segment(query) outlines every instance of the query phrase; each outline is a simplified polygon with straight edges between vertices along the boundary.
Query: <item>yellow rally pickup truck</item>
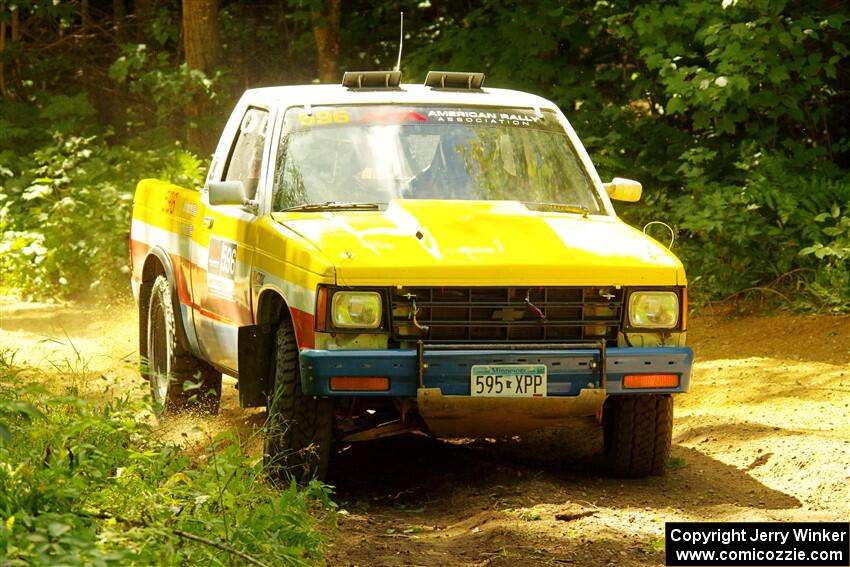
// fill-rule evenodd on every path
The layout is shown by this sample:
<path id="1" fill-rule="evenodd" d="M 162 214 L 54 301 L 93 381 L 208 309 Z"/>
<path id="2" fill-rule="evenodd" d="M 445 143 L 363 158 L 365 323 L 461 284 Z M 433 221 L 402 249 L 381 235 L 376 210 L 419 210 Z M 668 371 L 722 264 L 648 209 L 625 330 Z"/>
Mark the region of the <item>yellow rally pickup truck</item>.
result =
<path id="1" fill-rule="evenodd" d="M 603 184 L 564 114 L 549 100 L 522 92 L 484 88 L 481 73 L 430 72 L 424 85 L 401 84 L 399 72 L 346 73 L 342 84 L 265 88 L 246 91 L 226 124 L 202 191 L 150 179 L 140 181 L 135 193 L 131 232 L 132 283 L 140 314 L 140 347 L 156 406 L 166 410 L 190 404 L 216 411 L 223 373 L 236 377 L 242 407 L 266 406 L 265 456 L 276 473 L 302 479 L 326 473 L 331 444 L 417 431 L 440 437 L 495 437 L 551 427 L 568 427 L 577 418 L 596 418 L 604 429 L 605 465 L 614 476 L 634 477 L 664 473 L 671 445 L 673 395 L 688 389 L 693 353 L 686 345 L 687 282 L 681 262 L 666 248 L 618 219 L 610 200 L 637 201 L 641 184 L 620 178 Z"/>

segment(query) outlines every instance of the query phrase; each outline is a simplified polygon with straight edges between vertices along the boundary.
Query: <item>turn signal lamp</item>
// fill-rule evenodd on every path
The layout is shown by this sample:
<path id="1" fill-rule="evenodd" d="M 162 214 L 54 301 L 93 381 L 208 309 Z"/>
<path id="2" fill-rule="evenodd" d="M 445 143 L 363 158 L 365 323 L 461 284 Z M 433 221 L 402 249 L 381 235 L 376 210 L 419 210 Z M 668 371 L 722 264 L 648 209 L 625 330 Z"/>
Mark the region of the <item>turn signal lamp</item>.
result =
<path id="1" fill-rule="evenodd" d="M 623 379 L 623 387 L 628 389 L 649 388 L 675 388 L 679 386 L 679 376 L 676 374 L 626 374 Z"/>
<path id="2" fill-rule="evenodd" d="M 328 294 L 328 289 L 324 287 L 319 287 L 317 294 L 316 321 L 317 330 L 322 331 L 326 330 L 327 322 Z"/>
<path id="3" fill-rule="evenodd" d="M 335 391 L 387 391 L 390 387 L 389 377 L 369 377 L 335 376 L 330 378 L 330 390 Z"/>

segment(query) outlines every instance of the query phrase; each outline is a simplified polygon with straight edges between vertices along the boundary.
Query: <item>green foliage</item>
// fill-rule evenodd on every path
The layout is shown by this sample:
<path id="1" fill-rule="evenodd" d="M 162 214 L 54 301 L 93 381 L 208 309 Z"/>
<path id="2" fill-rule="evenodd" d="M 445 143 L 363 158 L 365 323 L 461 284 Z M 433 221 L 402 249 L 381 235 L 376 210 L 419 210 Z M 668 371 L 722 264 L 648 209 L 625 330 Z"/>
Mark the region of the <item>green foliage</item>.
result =
<path id="1" fill-rule="evenodd" d="M 687 269 L 696 301 L 727 297 L 743 289 L 779 284 L 817 307 L 848 304 L 841 271 L 844 240 L 821 229 L 846 230 L 842 223 L 818 216 L 839 207 L 845 217 L 850 206 L 850 74 L 850 18 L 842 4 L 825 0 L 752 0 L 615 2 L 538 0 L 520 6 L 509 0 L 426 2 L 369 2 L 354 0 L 343 6 L 339 69 L 392 68 L 398 50 L 398 11 L 405 11 L 404 79 L 416 83 L 432 68 L 486 71 L 488 86 L 525 89 L 551 98 L 563 109 L 587 147 L 603 179 L 620 176 L 638 179 L 645 185 L 644 202 L 619 206 L 619 213 L 636 227 L 658 219 L 677 229 L 676 249 Z M 104 53 L 92 58 L 89 40 L 59 44 L 70 49 L 28 50 L 13 42 L 7 46 L 6 61 L 15 60 L 20 76 L 7 72 L 13 96 L 3 101 L 0 116 L 0 180 L 7 216 L 0 218 L 3 251 L 15 247 L 12 258 L 0 260 L 5 287 L 83 289 L 73 270 L 51 267 L 50 241 L 61 240 L 70 255 L 65 267 L 85 264 L 98 224 L 51 236 L 57 222 L 40 231 L 41 221 L 9 221 L 20 211 L 57 218 L 49 207 L 81 187 L 111 182 L 113 187 L 82 198 L 78 211 L 132 191 L 131 163 L 144 177 L 166 172 L 183 183 L 194 158 L 170 145 L 196 126 L 215 139 L 234 99 L 246 88 L 268 84 L 306 84 L 315 78 L 316 56 L 313 11 L 321 2 L 294 0 L 264 7 L 240 0 L 225 3 L 219 13 L 223 65 L 209 76 L 181 67 L 180 4 L 162 1 L 134 34 L 97 39 Z M 78 29 L 80 15 L 72 3 L 32 0 L 22 4 L 31 26 L 50 31 Z M 115 274 L 113 253 L 124 256 L 123 236 L 97 244 L 98 262 Z M 117 173 L 91 180 L 87 171 L 67 170 L 57 176 L 38 174 L 38 168 L 53 168 L 66 161 Z M 200 124 L 190 124 L 186 106 L 198 100 L 212 103 Z M 80 231 L 89 235 L 79 250 L 70 250 Z M 43 255 L 30 277 L 25 270 Z M 93 151 L 84 161 L 78 151 Z"/>
<path id="2" fill-rule="evenodd" d="M 687 462 L 684 458 L 678 457 L 670 457 L 668 461 L 668 469 L 673 471 L 682 469 L 688 466 Z"/>
<path id="3" fill-rule="evenodd" d="M 801 255 L 813 254 L 816 258 L 840 261 L 850 259 L 850 210 L 846 210 L 842 213 L 841 209 L 835 204 L 830 212 L 817 215 L 814 219 L 817 223 L 828 225 L 821 229 L 821 233 L 828 238 L 817 238 L 815 243 L 808 247 L 804 248 L 800 251 Z"/>
<path id="4" fill-rule="evenodd" d="M 19 379 L 5 352 L 0 360 L 0 432 L 6 432 L 0 442 L 0 552 L 6 565 L 115 565 L 138 564 L 177 565 L 225 565 L 245 563 L 245 555 L 273 565 L 300 565 L 313 563 L 320 559 L 324 538 L 317 530 L 316 514 L 332 509 L 328 489 L 316 482 L 301 490 L 293 484 L 282 491 L 268 484 L 260 462 L 246 455 L 235 437 L 226 433 L 213 440 L 203 456 L 193 462 L 176 447 L 153 441 L 151 428 L 139 420 L 143 405 L 122 399 L 98 405 L 69 393 L 53 393 L 40 384 Z"/>
<path id="5" fill-rule="evenodd" d="M 124 44 L 122 48 L 122 53 L 109 68 L 108 77 L 117 84 L 127 86 L 132 103 L 127 109 L 126 128 L 131 131 L 140 132 L 152 127 L 154 132 L 159 132 L 172 138 L 181 136 L 188 126 L 185 109 L 189 104 L 199 100 L 219 102 L 219 93 L 225 90 L 225 79 L 223 71 L 219 71 L 210 76 L 197 69 L 189 69 L 184 65 L 175 65 L 170 54 L 164 50 L 152 51 L 147 44 Z M 208 115 L 206 127 L 220 127 L 222 120 Z"/>
<path id="6" fill-rule="evenodd" d="M 679 165 L 674 179 L 665 168 L 663 177 L 648 175 L 661 195 L 626 216 L 639 222 L 660 217 L 679 228 L 680 253 L 699 298 L 724 297 L 744 288 L 773 284 L 792 271 L 804 277 L 798 291 L 811 292 L 808 280 L 822 278 L 830 267 L 800 254 L 800 250 L 818 239 L 816 220 L 823 211 L 850 203 L 850 176 L 836 161 L 848 138 L 846 111 L 834 105 L 840 64 L 847 61 L 848 17 L 830 5 L 814 2 L 804 6 L 779 0 L 725 1 L 723 7 L 689 0 L 672 3 L 646 3 L 632 13 L 616 15 L 619 25 L 611 33 L 639 50 L 639 62 L 643 69 L 636 80 L 658 105 L 656 119 L 690 135 L 668 140 L 667 156 L 670 163 Z M 816 303 L 823 302 L 809 293 Z"/>
<path id="7" fill-rule="evenodd" d="M 819 13 L 810 6 L 803 9 L 781 0 L 726 1 L 721 9 L 710 3 L 681 0 L 675 3 L 654 3 L 643 5 L 636 11 L 633 28 L 626 28 L 620 35 L 641 45 L 640 56 L 649 71 L 657 77 L 667 113 L 680 115 L 689 121 L 695 132 L 719 135 L 735 135 L 741 128 L 749 139 L 765 144 L 775 143 L 778 137 L 791 134 L 806 135 L 816 138 L 823 122 L 829 118 L 830 79 L 836 79 L 838 62 L 849 53 L 841 40 L 841 29 L 850 19 L 842 13 Z"/>
<path id="8" fill-rule="evenodd" d="M 140 178 L 158 176 L 188 185 L 200 184 L 203 174 L 203 162 L 178 146 L 139 150 L 129 145 L 112 145 L 91 121 L 93 110 L 84 96 L 46 95 L 39 98 L 21 114 L 14 112 L 20 104 L 0 99 L 4 116 L 19 118 L 6 130 L 7 139 L 0 141 L 0 292 L 20 290 L 37 297 L 61 297 L 125 285 L 128 272 L 127 247 L 132 190 Z M 28 130 L 26 125 L 43 124 L 42 129 Z"/>
<path id="9" fill-rule="evenodd" d="M 829 226 L 836 241 L 827 242 L 817 222 L 828 222 L 822 212 L 850 206 L 850 135 L 845 71 L 850 53 L 850 19 L 842 8 L 828 2 L 791 3 L 784 0 L 725 0 L 722 5 L 694 0 L 629 4 L 543 0 L 523 11 L 507 0 L 480 3 L 470 10 L 447 11 L 422 28 L 418 40 L 425 45 L 407 56 L 408 68 L 421 75 L 426 68 L 451 68 L 487 71 L 489 85 L 529 89 L 551 97 L 562 107 L 584 142 L 604 180 L 618 175 L 642 180 L 645 188 L 643 203 L 617 207 L 626 220 L 638 226 L 661 219 L 677 229 L 676 251 L 686 265 L 696 301 L 724 297 L 746 288 L 782 283 L 816 306 L 824 305 L 823 290 L 840 275 L 841 225 Z M 826 303 L 832 305 L 846 295 L 847 285 L 839 285 Z M 814 249 L 831 261 L 817 263 Z"/>
<path id="10" fill-rule="evenodd" d="M 837 206 L 833 206 L 830 212 L 817 215 L 814 219 L 821 227 L 820 234 L 814 236 L 812 245 L 803 248 L 799 253 L 804 256 L 813 256 L 819 260 L 819 267 L 814 276 L 804 283 L 804 289 L 817 303 L 820 308 L 835 311 L 850 311 L 850 253 L 850 199 L 847 205 L 843 210 Z"/>
<path id="11" fill-rule="evenodd" d="M 783 155 L 755 153 L 737 162 L 735 175 L 741 176 L 738 184 L 711 182 L 688 194 L 666 197 L 653 213 L 670 217 L 681 232 L 677 251 L 687 262 L 693 287 L 704 296 L 728 296 L 739 290 L 772 282 L 790 272 L 803 268 L 817 270 L 824 268 L 822 264 L 800 255 L 800 250 L 817 239 L 820 229 L 814 221 L 823 210 L 841 202 L 850 202 L 850 178 L 836 178 L 803 172 L 809 165 L 801 167 L 793 159 Z M 692 157 L 681 167 L 686 177 L 702 164 Z M 704 179 L 704 173 L 697 173 L 696 178 Z"/>

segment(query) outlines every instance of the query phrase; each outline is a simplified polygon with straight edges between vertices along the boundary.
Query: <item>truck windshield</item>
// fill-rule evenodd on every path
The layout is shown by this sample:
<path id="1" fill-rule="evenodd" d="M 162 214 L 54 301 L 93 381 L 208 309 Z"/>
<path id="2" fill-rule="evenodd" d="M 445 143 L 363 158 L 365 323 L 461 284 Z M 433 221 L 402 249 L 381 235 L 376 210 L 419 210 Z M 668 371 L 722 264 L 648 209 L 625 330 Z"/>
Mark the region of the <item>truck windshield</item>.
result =
<path id="1" fill-rule="evenodd" d="M 279 148 L 273 188 L 273 209 L 278 211 L 309 204 L 358 203 L 386 203 L 392 199 L 516 200 L 530 204 L 547 204 L 549 210 L 568 210 L 550 206 L 556 202 L 588 213 L 599 213 L 604 209 L 569 139 L 552 111 L 536 112 L 530 109 L 504 108 L 364 105 L 303 108 L 290 108 L 285 115 L 284 136 Z"/>

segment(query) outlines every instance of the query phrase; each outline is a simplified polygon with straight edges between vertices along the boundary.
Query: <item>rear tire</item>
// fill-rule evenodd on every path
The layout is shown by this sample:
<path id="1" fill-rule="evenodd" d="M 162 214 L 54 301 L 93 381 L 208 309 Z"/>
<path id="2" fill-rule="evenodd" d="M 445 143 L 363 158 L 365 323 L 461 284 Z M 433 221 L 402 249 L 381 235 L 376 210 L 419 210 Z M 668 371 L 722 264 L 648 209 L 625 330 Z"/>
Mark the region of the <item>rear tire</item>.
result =
<path id="1" fill-rule="evenodd" d="M 165 275 L 158 275 L 151 288 L 147 313 L 147 352 L 143 353 L 147 363 L 146 373 L 149 380 L 154 408 L 158 413 L 170 413 L 182 410 L 189 410 L 202 413 L 216 414 L 219 408 L 221 391 L 222 375 L 206 362 L 198 359 L 181 346 L 177 338 L 177 327 L 170 285 Z"/>
<path id="2" fill-rule="evenodd" d="M 313 478 L 324 479 L 328 469 L 333 422 L 333 400 L 303 395 L 298 360 L 298 349 L 292 321 L 286 320 L 281 323 L 276 332 L 276 342 L 272 393 L 267 404 L 267 420 L 265 426 L 264 448 L 265 462 L 272 476 L 281 482 L 293 478 L 302 484 Z"/>
<path id="3" fill-rule="evenodd" d="M 608 397 L 603 408 L 604 446 L 605 467 L 608 473 L 614 477 L 637 478 L 652 475 L 660 476 L 665 474 L 672 441 L 673 401 L 671 395 L 624 395 Z"/>

